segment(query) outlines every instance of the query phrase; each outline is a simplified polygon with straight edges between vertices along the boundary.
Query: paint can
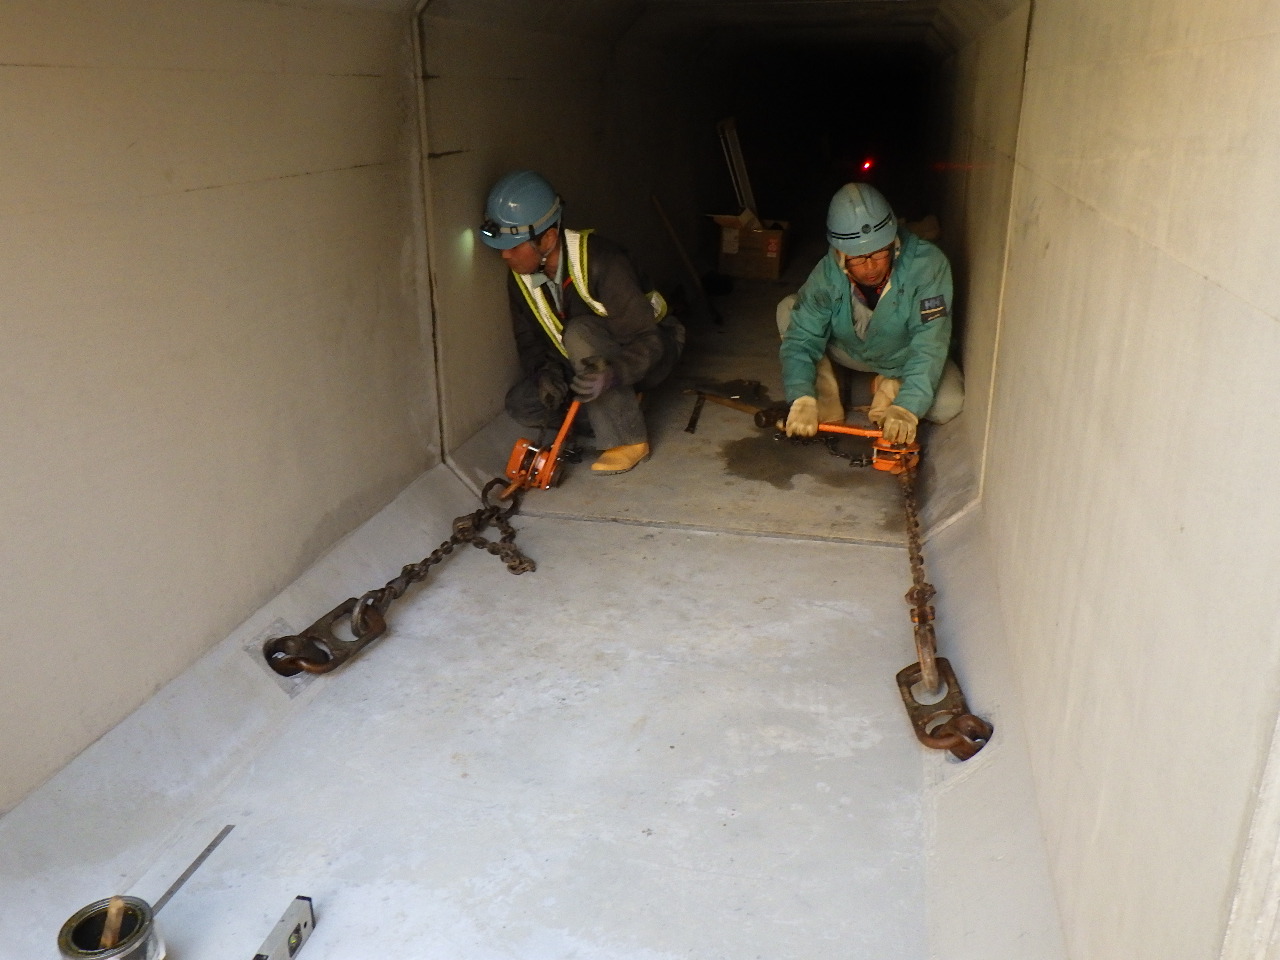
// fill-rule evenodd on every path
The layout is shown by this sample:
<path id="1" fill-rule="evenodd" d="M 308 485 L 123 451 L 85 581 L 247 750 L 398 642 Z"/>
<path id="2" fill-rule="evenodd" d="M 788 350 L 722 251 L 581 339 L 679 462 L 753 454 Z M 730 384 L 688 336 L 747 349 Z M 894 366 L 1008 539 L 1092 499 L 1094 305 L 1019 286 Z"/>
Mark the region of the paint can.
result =
<path id="1" fill-rule="evenodd" d="M 166 953 L 165 947 L 156 929 L 153 910 L 147 902 L 137 897 L 123 896 L 124 906 L 118 943 L 113 947 L 102 950 L 99 946 L 111 899 L 107 898 L 81 908 L 64 923 L 58 935 L 58 946 L 61 956 L 67 960 L 164 960 Z"/>

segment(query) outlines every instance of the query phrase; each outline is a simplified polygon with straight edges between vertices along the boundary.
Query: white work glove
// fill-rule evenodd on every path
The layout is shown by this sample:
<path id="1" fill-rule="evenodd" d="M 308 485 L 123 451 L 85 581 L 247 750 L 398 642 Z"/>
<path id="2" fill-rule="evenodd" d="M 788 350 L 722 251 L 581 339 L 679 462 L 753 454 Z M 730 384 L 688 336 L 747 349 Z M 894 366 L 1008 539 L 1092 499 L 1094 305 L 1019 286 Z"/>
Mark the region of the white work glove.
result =
<path id="1" fill-rule="evenodd" d="M 883 423 L 887 411 L 899 392 L 901 385 L 900 380 L 877 375 L 874 379 L 872 385 L 873 396 L 868 412 L 868 416 L 871 421 L 878 425 Z"/>
<path id="2" fill-rule="evenodd" d="M 889 405 L 885 411 L 882 428 L 884 440 L 893 443 L 910 443 L 915 440 L 918 422 L 917 416 L 905 408 L 895 405 Z"/>
<path id="3" fill-rule="evenodd" d="M 811 437 L 816 434 L 818 422 L 816 398 L 810 396 L 801 396 L 792 403 L 786 420 L 785 431 L 788 436 L 796 436 Z"/>

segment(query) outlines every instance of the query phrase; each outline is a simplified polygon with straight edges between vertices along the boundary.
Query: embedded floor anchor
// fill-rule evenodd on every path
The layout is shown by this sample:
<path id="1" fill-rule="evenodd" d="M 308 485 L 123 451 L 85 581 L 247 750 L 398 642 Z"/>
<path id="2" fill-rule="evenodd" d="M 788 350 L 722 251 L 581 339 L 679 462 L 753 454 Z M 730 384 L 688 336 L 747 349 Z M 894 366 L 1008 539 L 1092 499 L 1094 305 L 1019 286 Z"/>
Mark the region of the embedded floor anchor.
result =
<path id="1" fill-rule="evenodd" d="M 947 659 L 938 657 L 935 662 L 941 686 L 941 691 L 934 690 L 932 698 L 925 695 L 929 702 L 921 702 L 916 691 L 922 688 L 923 670 L 919 662 L 900 670 L 896 677 L 901 696 L 918 740 L 927 747 L 950 751 L 958 760 L 967 760 L 980 751 L 994 733 L 992 725 L 971 713 L 953 669 Z"/>

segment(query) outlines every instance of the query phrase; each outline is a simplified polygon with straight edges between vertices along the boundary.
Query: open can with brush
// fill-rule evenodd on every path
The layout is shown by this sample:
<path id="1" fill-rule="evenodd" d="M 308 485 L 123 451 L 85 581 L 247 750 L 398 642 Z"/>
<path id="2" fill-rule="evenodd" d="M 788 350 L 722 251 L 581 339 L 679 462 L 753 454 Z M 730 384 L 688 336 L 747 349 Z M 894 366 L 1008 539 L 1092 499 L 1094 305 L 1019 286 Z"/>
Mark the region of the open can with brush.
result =
<path id="1" fill-rule="evenodd" d="M 155 926 L 154 911 L 146 901 L 133 896 L 118 896 L 101 900 L 81 908 L 64 923 L 58 935 L 58 946 L 61 956 L 67 960 L 164 960 L 167 952 Z"/>

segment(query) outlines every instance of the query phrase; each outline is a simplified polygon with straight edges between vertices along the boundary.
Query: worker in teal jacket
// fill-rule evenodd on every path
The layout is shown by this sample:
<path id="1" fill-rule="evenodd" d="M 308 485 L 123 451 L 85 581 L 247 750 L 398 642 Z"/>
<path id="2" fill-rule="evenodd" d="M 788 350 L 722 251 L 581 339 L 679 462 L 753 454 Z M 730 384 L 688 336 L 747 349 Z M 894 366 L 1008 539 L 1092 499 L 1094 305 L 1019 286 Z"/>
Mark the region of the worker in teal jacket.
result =
<path id="1" fill-rule="evenodd" d="M 832 361 L 851 369 L 875 374 L 869 415 L 891 442 L 914 442 L 920 417 L 943 423 L 957 415 L 964 401 L 961 372 L 948 357 L 951 333 L 952 278 L 948 260 L 939 248 L 900 227 L 887 200 L 870 184 L 850 183 L 838 190 L 829 206 L 827 223 L 830 251 L 815 267 L 797 294 L 779 303 L 778 320 L 783 339 L 780 352 L 786 398 L 791 404 L 785 427 L 788 435 L 813 436 L 819 422 L 843 422 L 844 410 Z"/>

